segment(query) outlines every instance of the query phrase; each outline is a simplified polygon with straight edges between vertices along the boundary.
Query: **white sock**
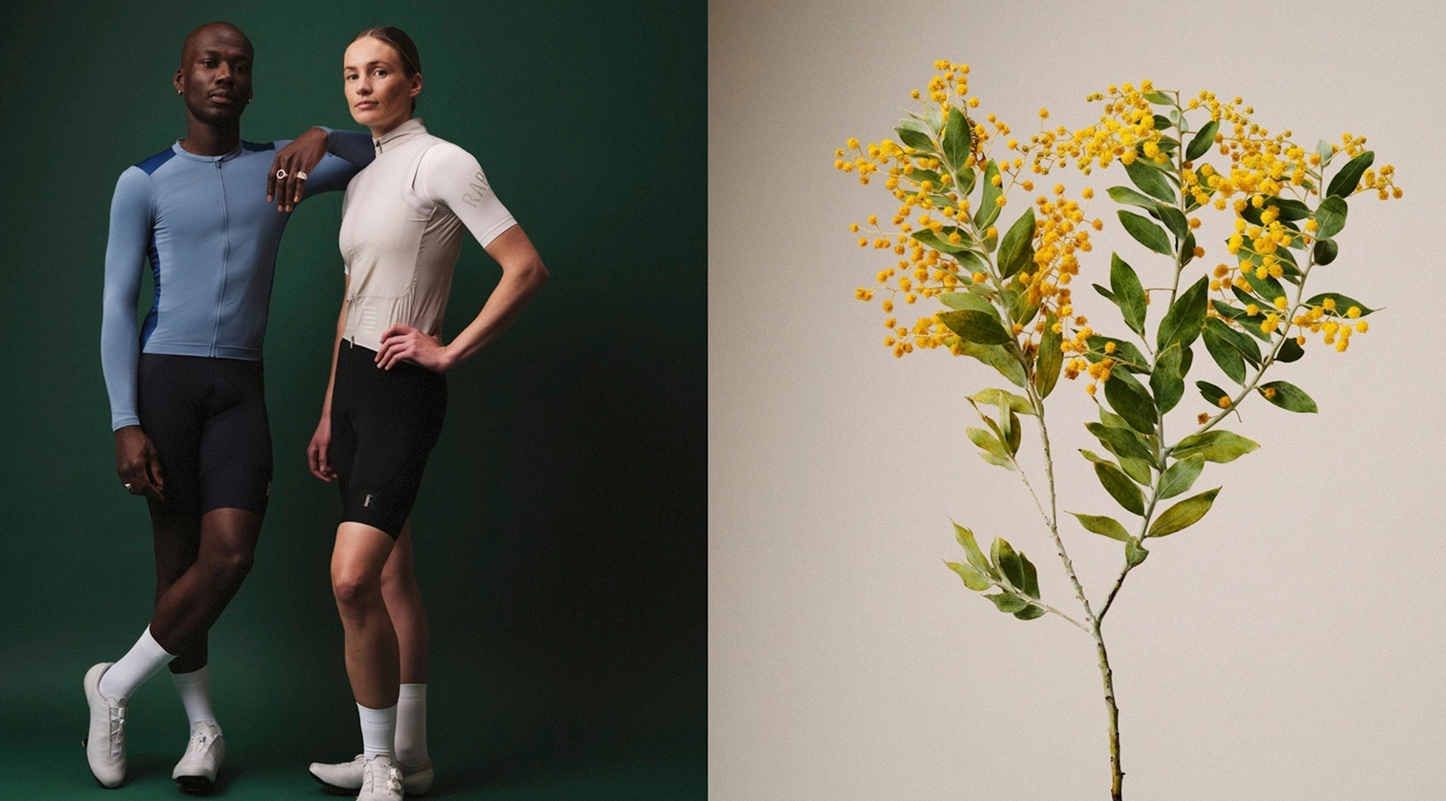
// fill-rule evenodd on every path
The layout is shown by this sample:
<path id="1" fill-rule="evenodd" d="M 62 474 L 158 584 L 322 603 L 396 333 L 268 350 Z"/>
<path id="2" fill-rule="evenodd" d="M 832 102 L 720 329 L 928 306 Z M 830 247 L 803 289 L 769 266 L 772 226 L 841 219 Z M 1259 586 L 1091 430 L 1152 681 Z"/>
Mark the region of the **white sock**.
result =
<path id="1" fill-rule="evenodd" d="M 118 699 L 128 699 L 140 685 L 174 659 L 176 655 L 169 653 L 155 640 L 148 627 L 132 648 L 106 671 L 99 683 L 99 690 L 103 695 Z"/>
<path id="2" fill-rule="evenodd" d="M 397 709 L 396 705 L 383 709 L 372 709 L 357 703 L 363 739 L 364 755 L 368 757 L 383 755 L 390 757 L 395 757 L 394 741 L 397 721 Z"/>
<path id="3" fill-rule="evenodd" d="M 193 731 L 200 723 L 209 723 L 218 727 L 211 704 L 208 666 L 204 666 L 189 673 L 172 674 L 172 679 L 179 694 Z"/>
<path id="4" fill-rule="evenodd" d="M 400 684 L 395 739 L 396 757 L 400 763 L 413 766 L 421 764 L 428 758 L 426 734 L 426 684 L 422 683 Z"/>

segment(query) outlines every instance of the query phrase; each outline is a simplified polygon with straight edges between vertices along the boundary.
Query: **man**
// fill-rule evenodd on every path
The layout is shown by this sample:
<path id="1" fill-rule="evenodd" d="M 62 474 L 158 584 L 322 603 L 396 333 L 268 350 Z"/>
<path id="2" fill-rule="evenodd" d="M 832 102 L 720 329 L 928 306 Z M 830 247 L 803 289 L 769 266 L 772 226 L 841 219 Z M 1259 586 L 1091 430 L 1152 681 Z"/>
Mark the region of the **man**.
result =
<path id="1" fill-rule="evenodd" d="M 113 198 L 105 268 L 102 357 L 115 434 L 117 471 L 127 492 L 147 497 L 155 547 L 157 589 L 155 611 L 144 634 L 120 660 L 93 665 L 83 680 L 91 715 L 86 755 L 93 774 L 105 787 L 119 786 L 125 775 L 125 720 L 129 697 L 147 679 L 168 663 L 191 724 L 190 744 L 172 776 L 187 790 L 208 790 L 224 756 L 224 740 L 210 705 L 206 635 L 249 571 L 269 493 L 272 457 L 262 382 L 261 353 L 278 241 L 295 203 L 316 192 L 339 190 L 375 156 L 369 135 L 312 129 L 293 142 L 249 143 L 240 139 L 240 119 L 252 97 L 252 44 L 236 26 L 217 21 L 194 29 L 186 38 L 173 84 L 187 111 L 187 137 L 121 173 Z M 136 305 L 146 257 L 155 279 L 155 295 L 143 328 L 137 333 Z"/>

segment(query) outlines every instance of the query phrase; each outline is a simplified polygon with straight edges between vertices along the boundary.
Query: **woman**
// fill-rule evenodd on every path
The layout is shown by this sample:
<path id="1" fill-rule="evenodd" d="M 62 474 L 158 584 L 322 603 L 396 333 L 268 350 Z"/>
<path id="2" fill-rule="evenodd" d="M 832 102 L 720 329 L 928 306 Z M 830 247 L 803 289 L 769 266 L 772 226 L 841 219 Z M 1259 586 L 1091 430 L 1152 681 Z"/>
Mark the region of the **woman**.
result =
<path id="1" fill-rule="evenodd" d="M 346 666 L 359 713 L 365 750 L 351 763 L 311 765 L 312 775 L 332 787 L 360 790 L 358 800 L 400 799 L 404 781 L 408 794 L 424 794 L 433 779 L 425 741 L 425 694 L 428 638 L 425 614 L 413 573 L 410 515 L 427 457 L 440 432 L 447 402 L 444 372 L 469 359 L 499 335 L 546 280 L 548 272 L 527 237 L 492 192 L 476 160 L 463 149 L 429 134 L 413 113 L 423 83 L 417 47 L 399 28 L 381 27 L 360 32 L 344 53 L 344 89 L 354 119 L 372 131 L 377 158 L 350 183 L 344 200 L 340 245 L 346 265 L 345 295 L 339 317 L 331 379 L 308 455 L 311 472 L 324 481 L 338 480 L 344 505 L 330 568 L 334 594 L 345 631 Z M 475 319 L 449 344 L 438 338 L 464 226 L 502 267 L 502 278 Z"/>

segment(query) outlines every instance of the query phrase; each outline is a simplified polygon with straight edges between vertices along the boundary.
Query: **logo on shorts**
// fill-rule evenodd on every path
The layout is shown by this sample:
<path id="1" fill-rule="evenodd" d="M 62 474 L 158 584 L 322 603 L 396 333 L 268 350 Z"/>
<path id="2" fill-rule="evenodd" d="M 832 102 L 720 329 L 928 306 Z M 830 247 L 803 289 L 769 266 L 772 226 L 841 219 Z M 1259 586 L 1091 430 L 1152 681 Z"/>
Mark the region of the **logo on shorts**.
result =
<path id="1" fill-rule="evenodd" d="M 372 506 L 373 496 L 374 495 L 368 494 L 365 497 L 363 506 L 368 508 Z"/>

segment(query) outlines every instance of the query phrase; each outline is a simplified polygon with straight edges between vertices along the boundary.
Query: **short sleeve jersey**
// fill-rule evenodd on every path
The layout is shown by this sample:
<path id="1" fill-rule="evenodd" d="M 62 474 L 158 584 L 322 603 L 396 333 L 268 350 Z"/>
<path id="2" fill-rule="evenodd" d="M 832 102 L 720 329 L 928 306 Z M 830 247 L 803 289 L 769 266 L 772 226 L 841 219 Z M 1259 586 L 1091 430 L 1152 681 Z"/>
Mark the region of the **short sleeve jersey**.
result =
<path id="1" fill-rule="evenodd" d="M 462 148 L 429 134 L 419 119 L 411 119 L 375 141 L 376 159 L 350 182 L 345 195 L 339 244 L 349 277 L 348 308 L 344 338 L 371 349 L 380 350 L 380 336 L 393 324 L 409 325 L 434 336 L 440 332 L 465 226 L 484 248 L 517 222 L 493 193 L 477 160 Z"/>

